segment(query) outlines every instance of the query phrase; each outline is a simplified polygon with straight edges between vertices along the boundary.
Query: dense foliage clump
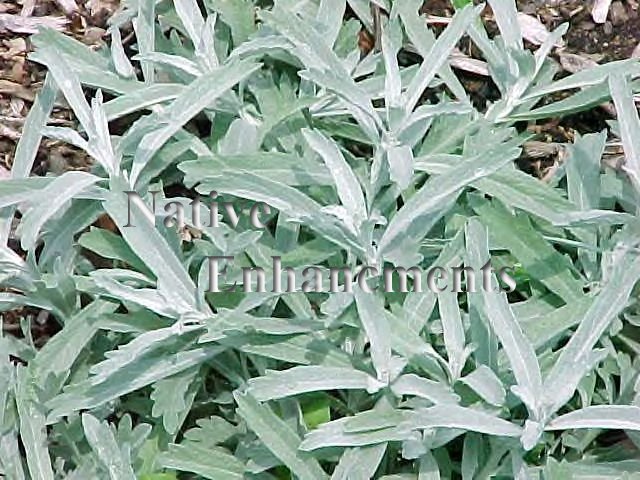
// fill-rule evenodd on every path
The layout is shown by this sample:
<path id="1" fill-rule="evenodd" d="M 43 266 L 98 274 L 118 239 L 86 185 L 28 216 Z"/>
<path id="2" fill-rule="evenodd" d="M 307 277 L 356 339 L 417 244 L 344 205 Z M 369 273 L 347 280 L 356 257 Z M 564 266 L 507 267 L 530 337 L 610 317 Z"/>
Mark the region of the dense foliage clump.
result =
<path id="1" fill-rule="evenodd" d="M 47 67 L 47 80 L 28 116 L 9 179 L 0 181 L 1 305 L 8 318 L 18 316 L 22 334 L 0 337 L 0 472 L 10 479 L 341 479 L 630 478 L 639 470 L 638 309 L 634 287 L 640 276 L 638 209 L 640 205 L 640 122 L 633 95 L 639 90 L 640 61 L 633 59 L 603 64 L 562 77 L 552 56 L 568 26 L 544 34 L 538 47 L 526 49 L 514 0 L 489 0 L 499 34 L 489 34 L 478 7 L 457 1 L 457 12 L 445 28 L 432 29 L 418 12 L 422 2 L 411 0 L 332 0 L 263 2 L 243 0 L 128 0 L 111 20 L 110 47 L 96 51 L 59 32 L 44 30 L 34 36 L 31 60 Z M 242 267 L 268 268 L 276 255 L 301 278 L 306 268 L 468 267 L 467 283 L 482 284 L 482 266 L 509 267 L 516 285 L 514 292 L 416 290 L 410 274 L 406 291 L 373 291 L 356 283 L 343 292 L 269 293 L 273 278 L 266 276 L 267 292 L 215 292 L 210 288 L 211 256 L 233 257 L 220 281 L 220 291 L 242 280 Z M 519 170 L 533 139 L 526 125 L 595 110 L 611 100 L 618 115 L 603 132 L 587 132 L 553 148 L 559 157 L 542 179 Z M 43 136 L 68 143 L 91 159 L 88 169 L 30 177 L 37 150 Z M 220 225 L 202 224 L 186 209 L 183 229 L 158 221 L 197 196 L 214 192 L 240 214 L 235 219 L 220 207 Z M 449 62 L 461 42 L 487 67 L 493 99 L 478 98 Z M 75 114 L 77 129 L 47 125 L 53 108 L 63 98 Z M 30 335 L 41 310 L 58 329 L 43 345 Z M 621 145 L 625 161 L 602 163 L 606 150 Z M 261 202 L 270 207 L 260 211 L 261 229 L 250 221 L 249 209 Z M 123 42 L 121 31 L 135 34 L 133 43 Z M 363 31 L 369 31 L 372 44 L 363 47 Z M 139 193 L 140 202 L 131 202 L 126 191 Z M 156 201 L 156 217 L 145 209 Z M 203 220 L 212 214 L 202 205 Z"/>

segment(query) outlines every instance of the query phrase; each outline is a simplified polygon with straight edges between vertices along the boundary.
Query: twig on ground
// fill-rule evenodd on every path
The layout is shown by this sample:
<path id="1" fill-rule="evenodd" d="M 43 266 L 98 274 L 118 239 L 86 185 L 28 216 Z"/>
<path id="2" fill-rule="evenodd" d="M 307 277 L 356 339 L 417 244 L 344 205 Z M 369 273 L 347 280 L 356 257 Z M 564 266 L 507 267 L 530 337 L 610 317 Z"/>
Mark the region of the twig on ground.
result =
<path id="1" fill-rule="evenodd" d="M 24 0 L 24 1 L 20 15 L 24 17 L 30 17 L 33 13 L 35 7 L 36 1 L 37 0 Z"/>
<path id="2" fill-rule="evenodd" d="M 10 138 L 8 139 L 15 141 L 19 140 L 21 134 L 17 131 L 5 125 L 0 124 L 0 137 Z"/>
<path id="3" fill-rule="evenodd" d="M 481 60 L 475 59 L 468 56 L 456 49 L 455 49 L 449 60 L 450 65 L 454 68 L 468 72 L 484 76 L 489 76 L 489 71 L 487 63 Z"/>
<path id="4" fill-rule="evenodd" d="M 605 24 L 611 4 L 613 0 L 595 0 L 591 13 L 593 21 L 598 24 Z"/>
<path id="5" fill-rule="evenodd" d="M 78 7 L 75 0 L 54 0 L 65 14 L 70 17 L 78 12 Z"/>
<path id="6" fill-rule="evenodd" d="M 565 52 L 561 52 L 559 56 L 560 63 L 564 70 L 570 73 L 576 73 L 583 70 L 590 68 L 597 67 L 598 63 L 592 59 L 588 57 L 581 55 Z"/>
<path id="7" fill-rule="evenodd" d="M 0 33 L 5 32 L 32 34 L 37 33 L 40 27 L 46 27 L 62 31 L 67 23 L 67 19 L 60 17 L 47 16 L 39 17 L 27 17 L 20 15 L 8 14 L 0 14 Z"/>
<path id="8" fill-rule="evenodd" d="M 521 13 L 518 13 L 518 22 L 524 39 L 535 45 L 541 45 L 549 37 L 550 33 L 545 26 L 540 20 L 533 16 Z M 565 44 L 561 40 L 558 40 L 555 45 L 557 47 L 561 47 Z"/>

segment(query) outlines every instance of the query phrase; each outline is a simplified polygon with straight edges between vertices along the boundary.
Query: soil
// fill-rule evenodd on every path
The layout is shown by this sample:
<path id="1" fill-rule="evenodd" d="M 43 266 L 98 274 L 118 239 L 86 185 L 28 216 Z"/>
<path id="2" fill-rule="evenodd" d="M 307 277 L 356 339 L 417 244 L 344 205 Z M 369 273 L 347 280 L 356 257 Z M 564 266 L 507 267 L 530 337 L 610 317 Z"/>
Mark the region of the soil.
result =
<path id="1" fill-rule="evenodd" d="M 640 43 L 640 0 L 617 0 L 612 2 L 606 22 L 602 24 L 596 24 L 590 16 L 594 0 L 516 0 L 518 11 L 538 18 L 549 30 L 553 30 L 563 23 L 568 22 L 570 26 L 565 38 L 567 44 L 564 51 L 587 56 L 600 63 L 629 58 Z M 438 17 L 451 17 L 454 11 L 449 0 L 425 0 L 421 13 Z M 497 33 L 491 9 L 488 5 L 482 14 L 491 33 Z M 478 0 L 473 0 L 475 4 L 482 3 Z"/>
<path id="2" fill-rule="evenodd" d="M 634 50 L 640 43 L 639 1 L 635 0 L 619 1 L 612 2 L 606 22 L 602 24 L 596 24 L 591 17 L 592 2 L 579 0 L 544 0 L 526 1 L 518 0 L 519 11 L 539 17 L 548 29 L 553 29 L 567 21 L 570 26 L 565 38 L 567 42 L 567 52 L 588 56 L 599 63 L 603 63 L 630 58 Z"/>

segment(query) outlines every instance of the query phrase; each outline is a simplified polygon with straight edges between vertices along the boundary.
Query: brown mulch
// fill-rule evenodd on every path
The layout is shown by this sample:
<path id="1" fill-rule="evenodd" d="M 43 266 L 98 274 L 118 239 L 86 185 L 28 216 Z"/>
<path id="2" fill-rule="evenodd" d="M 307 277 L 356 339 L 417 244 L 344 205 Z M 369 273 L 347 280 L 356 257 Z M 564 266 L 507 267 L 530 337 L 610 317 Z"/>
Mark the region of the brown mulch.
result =
<path id="1" fill-rule="evenodd" d="M 548 28 L 552 29 L 565 22 L 569 22 L 570 27 L 566 35 L 567 45 L 566 51 L 588 56 L 601 63 L 630 58 L 634 50 L 640 43 L 640 19 L 639 4 L 638 0 L 616 1 L 612 2 L 606 22 L 602 24 L 596 24 L 591 17 L 592 2 L 580 0 L 547 0 L 525 1 L 519 0 L 518 5 L 521 12 L 538 16 Z"/>
<path id="2" fill-rule="evenodd" d="M 118 8 L 119 0 L 93 0 L 85 1 L 65 0 L 22 0 L 15 2 L 0 2 L 0 170 L 4 171 L 11 168 L 16 147 L 24 121 L 36 94 L 40 90 L 44 77 L 43 69 L 38 65 L 27 60 L 27 55 L 33 49 L 29 39 L 33 27 L 41 23 L 59 29 L 90 46 L 96 48 L 104 43 L 107 19 Z M 75 168 L 86 162 L 84 154 L 74 149 L 56 142 L 46 140 L 42 143 L 34 168 L 34 174 L 42 175 L 48 171 L 60 171 L 70 167 Z M 73 125 L 73 116 L 69 110 L 64 108 L 56 108 L 53 115 L 55 123 L 59 125 Z"/>

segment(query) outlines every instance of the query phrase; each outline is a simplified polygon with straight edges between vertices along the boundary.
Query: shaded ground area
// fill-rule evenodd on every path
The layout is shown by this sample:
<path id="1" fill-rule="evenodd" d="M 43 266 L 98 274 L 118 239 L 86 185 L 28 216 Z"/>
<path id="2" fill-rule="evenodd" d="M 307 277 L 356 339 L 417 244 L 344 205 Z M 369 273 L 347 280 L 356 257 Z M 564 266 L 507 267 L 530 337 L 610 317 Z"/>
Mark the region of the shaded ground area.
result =
<path id="1" fill-rule="evenodd" d="M 538 16 L 548 28 L 552 29 L 564 22 L 569 22 L 570 26 L 566 36 L 567 46 L 566 51 L 574 53 L 587 55 L 594 60 L 600 63 L 629 58 L 640 43 L 640 35 L 639 4 L 638 0 L 616 1 L 612 2 L 605 24 L 597 24 L 593 21 L 591 13 L 593 2 L 577 0 L 547 0 L 525 1 L 519 0 L 518 5 L 521 12 Z"/>

